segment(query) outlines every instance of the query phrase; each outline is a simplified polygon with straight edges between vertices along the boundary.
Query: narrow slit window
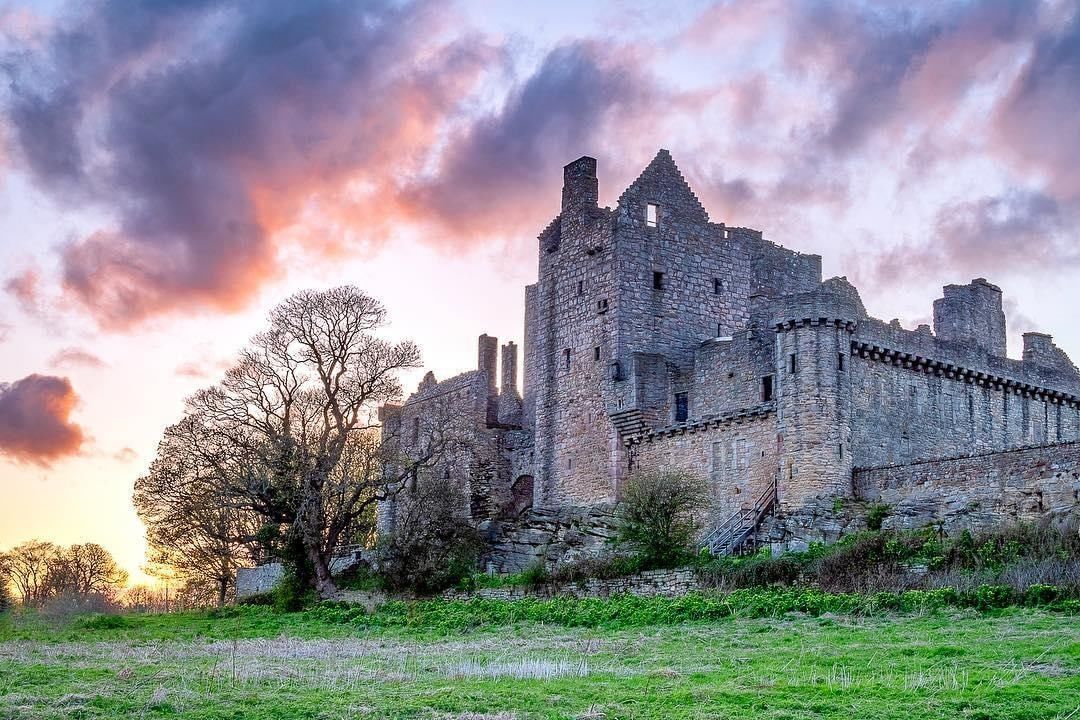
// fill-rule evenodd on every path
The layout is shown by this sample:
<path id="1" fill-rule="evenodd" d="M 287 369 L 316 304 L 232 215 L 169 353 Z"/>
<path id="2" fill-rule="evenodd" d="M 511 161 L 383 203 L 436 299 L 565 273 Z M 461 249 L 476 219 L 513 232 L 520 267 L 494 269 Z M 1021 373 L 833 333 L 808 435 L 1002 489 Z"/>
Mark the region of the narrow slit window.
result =
<path id="1" fill-rule="evenodd" d="M 722 324 L 718 323 L 716 327 L 716 337 L 721 337 L 722 335 Z"/>
<path id="2" fill-rule="evenodd" d="M 648 203 L 646 209 L 646 226 L 655 228 L 658 227 L 659 211 L 659 206 L 654 203 Z"/>
<path id="3" fill-rule="evenodd" d="M 583 281 L 579 280 L 577 283 L 577 294 L 582 296 L 584 288 L 584 284 Z"/>
<path id="4" fill-rule="evenodd" d="M 842 443 L 838 445 L 838 449 L 839 459 L 843 459 L 844 455 L 844 450 L 843 445 Z"/>
<path id="5" fill-rule="evenodd" d="M 566 370 L 569 370 L 571 366 L 571 349 L 564 349 L 564 356 L 565 366 Z"/>
<path id="6" fill-rule="evenodd" d="M 772 375 L 762 377 L 762 401 L 770 401 L 774 399 L 773 379 Z"/>
<path id="7" fill-rule="evenodd" d="M 791 353 L 789 357 L 789 372 L 793 374 L 797 372 L 797 362 L 795 353 Z"/>
<path id="8" fill-rule="evenodd" d="M 721 280 L 717 278 L 713 278 L 713 292 L 718 295 L 722 293 L 723 285 Z"/>
<path id="9" fill-rule="evenodd" d="M 594 361 L 599 361 L 601 356 L 601 349 L 599 346 L 595 346 L 597 347 L 594 347 Z"/>
<path id="10" fill-rule="evenodd" d="M 660 271 L 653 271 L 653 289 L 658 290 L 664 290 L 664 273 Z"/>
<path id="11" fill-rule="evenodd" d="M 842 372 L 845 368 L 845 357 L 843 353 L 838 353 L 838 370 Z"/>

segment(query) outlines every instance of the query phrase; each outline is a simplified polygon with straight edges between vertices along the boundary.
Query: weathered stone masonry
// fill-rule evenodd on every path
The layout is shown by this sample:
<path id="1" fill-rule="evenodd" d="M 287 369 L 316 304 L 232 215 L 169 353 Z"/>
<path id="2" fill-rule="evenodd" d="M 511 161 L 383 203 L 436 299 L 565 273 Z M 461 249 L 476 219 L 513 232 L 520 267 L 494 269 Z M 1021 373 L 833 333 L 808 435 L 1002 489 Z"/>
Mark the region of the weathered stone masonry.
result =
<path id="1" fill-rule="evenodd" d="M 909 330 L 868 316 L 856 289 L 842 277 L 822 281 L 820 256 L 800 254 L 769 242 L 756 230 L 712 222 L 666 150 L 662 150 L 611 207 L 599 208 L 596 160 L 584 156 L 566 166 L 560 211 L 538 237 L 538 280 L 525 289 L 522 393 L 517 390 L 517 347 L 505 345 L 499 374 L 497 339 L 480 336 L 477 370 L 439 383 L 430 374 L 403 406 L 383 410 L 387 427 L 408 443 L 437 412 L 466 418 L 476 436 L 472 450 L 434 469 L 462 482 L 472 500 L 467 511 L 486 528 L 494 546 L 490 562 L 497 569 L 514 570 L 540 557 L 550 562 L 602 547 L 611 530 L 611 509 L 633 469 L 679 468 L 707 478 L 713 499 L 707 526 L 754 502 L 765 488 L 776 486 L 775 514 L 762 532 L 775 542 L 797 542 L 842 526 L 825 519 L 831 507 L 879 498 L 896 507 L 896 524 L 946 516 L 950 524 L 986 519 L 982 511 L 957 508 L 994 506 L 989 495 L 1026 484 L 1033 467 L 1071 455 L 1080 436 L 1080 372 L 1048 334 L 1027 333 L 1021 360 L 1007 358 L 1001 289 L 980 278 L 965 285 L 949 285 L 933 306 L 934 326 Z M 1044 513 L 1071 513 L 1068 476 L 1040 480 L 1055 501 L 1031 506 Z M 926 488 L 948 486 L 948 508 L 931 510 Z M 380 527 L 393 529 L 393 504 L 380 508 Z M 946 474 L 940 485 L 913 479 L 933 470 Z"/>

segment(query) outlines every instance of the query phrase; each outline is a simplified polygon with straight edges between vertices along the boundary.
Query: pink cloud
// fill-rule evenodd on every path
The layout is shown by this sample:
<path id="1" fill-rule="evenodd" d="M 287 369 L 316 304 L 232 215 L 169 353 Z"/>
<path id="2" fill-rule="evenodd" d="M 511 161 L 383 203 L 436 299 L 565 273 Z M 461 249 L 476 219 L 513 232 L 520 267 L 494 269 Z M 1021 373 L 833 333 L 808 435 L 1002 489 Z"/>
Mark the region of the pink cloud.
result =
<path id="1" fill-rule="evenodd" d="M 78 400 L 68 378 L 33 374 L 11 384 L 0 384 L 0 453 L 17 461 L 47 466 L 54 460 L 77 454 L 83 444 L 85 437 L 82 428 L 71 420 L 70 416 Z"/>

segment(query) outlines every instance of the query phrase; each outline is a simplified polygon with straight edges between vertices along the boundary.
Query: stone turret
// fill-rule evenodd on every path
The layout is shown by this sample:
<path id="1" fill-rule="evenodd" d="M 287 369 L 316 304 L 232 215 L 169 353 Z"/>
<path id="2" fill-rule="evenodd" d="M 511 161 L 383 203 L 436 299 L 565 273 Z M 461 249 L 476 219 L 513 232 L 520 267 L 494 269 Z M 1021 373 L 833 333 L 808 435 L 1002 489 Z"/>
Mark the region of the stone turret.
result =
<path id="1" fill-rule="evenodd" d="M 990 283 L 984 278 L 976 278 L 966 285 L 948 285 L 943 288 L 943 297 L 934 301 L 933 308 L 935 333 L 942 340 L 962 345 L 977 347 L 997 357 L 1006 357 L 1006 321 L 1002 306 L 1002 292 L 1000 288 Z"/>

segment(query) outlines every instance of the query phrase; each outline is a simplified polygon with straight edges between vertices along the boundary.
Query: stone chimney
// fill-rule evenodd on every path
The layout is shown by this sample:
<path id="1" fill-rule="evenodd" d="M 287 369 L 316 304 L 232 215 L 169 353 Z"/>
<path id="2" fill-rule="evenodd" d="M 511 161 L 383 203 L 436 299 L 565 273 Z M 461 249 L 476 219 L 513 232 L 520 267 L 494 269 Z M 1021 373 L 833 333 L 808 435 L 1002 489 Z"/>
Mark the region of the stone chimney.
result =
<path id="1" fill-rule="evenodd" d="M 596 208 L 598 203 L 597 160 L 586 155 L 564 166 L 564 184 L 562 194 L 562 209 L 564 214 L 575 209 L 579 211 L 589 208 Z"/>
<path id="2" fill-rule="evenodd" d="M 498 423 L 513 425 L 520 425 L 522 421 L 523 403 L 517 388 L 517 345 L 511 341 L 501 347 L 501 385 L 498 404 Z"/>
<path id="3" fill-rule="evenodd" d="M 478 370 L 484 371 L 488 377 L 488 383 L 493 394 L 496 388 L 497 371 L 498 339 L 482 333 L 478 340 Z"/>

